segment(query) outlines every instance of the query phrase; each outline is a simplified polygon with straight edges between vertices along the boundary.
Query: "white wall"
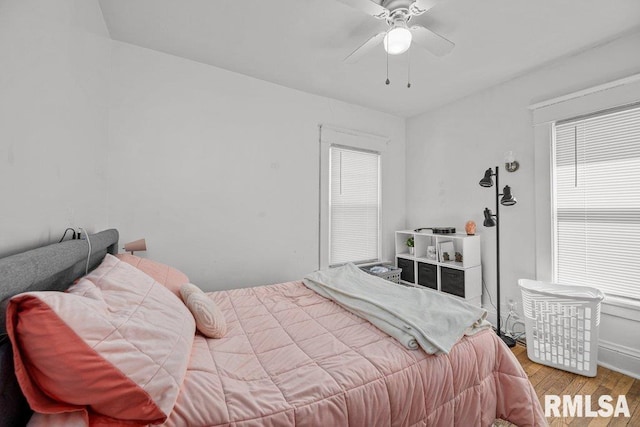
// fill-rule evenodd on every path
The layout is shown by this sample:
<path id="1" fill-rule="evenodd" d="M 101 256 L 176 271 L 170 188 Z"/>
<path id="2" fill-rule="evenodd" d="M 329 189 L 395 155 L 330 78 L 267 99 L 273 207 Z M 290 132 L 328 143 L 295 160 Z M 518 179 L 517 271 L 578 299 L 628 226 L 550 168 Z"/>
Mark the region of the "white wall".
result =
<path id="1" fill-rule="evenodd" d="M 118 42 L 113 42 L 109 141 L 109 171 L 110 225 L 120 230 L 122 243 L 145 236 L 148 246 L 147 257 L 174 265 L 188 274 L 194 283 L 208 290 L 266 284 L 298 279 L 318 267 L 319 175 L 319 123 L 330 124 L 390 137 L 391 141 L 383 156 L 383 252 L 388 260 L 393 259 L 393 230 L 404 228 L 405 188 L 405 126 L 404 119 L 283 87 L 192 61 Z"/>
<path id="2" fill-rule="evenodd" d="M 552 63 L 525 75 L 424 114 L 407 120 L 407 224 L 410 228 L 429 225 L 455 226 L 462 228 L 466 220 L 473 219 L 478 225 L 478 230 L 482 237 L 483 276 L 495 304 L 496 300 L 495 281 L 495 230 L 482 227 L 482 212 L 484 207 L 494 208 L 494 189 L 481 188 L 478 184 L 486 168 L 501 165 L 500 186 L 510 185 L 519 203 L 511 207 L 501 207 L 501 268 L 502 314 L 506 313 L 506 300 L 514 299 L 521 303 L 517 282 L 518 278 L 536 278 L 536 240 L 543 240 L 549 230 L 536 230 L 534 162 L 534 135 L 529 105 L 542 100 L 558 96 L 640 72 L 640 33 L 635 33 L 571 57 Z M 618 329 L 635 330 L 640 326 L 637 322 L 604 313 L 602 322 L 601 342 L 611 344 L 618 356 L 621 349 L 633 357 L 640 357 L 640 344 L 636 334 L 620 334 Z M 521 165 L 516 173 L 507 173 L 504 168 L 503 152 L 514 150 Z M 483 299 L 485 306 L 490 306 L 485 292 Z M 604 355 L 610 362 L 614 357 Z"/>
<path id="3" fill-rule="evenodd" d="M 0 0 L 0 191 L 4 200 L 0 224 L 0 257 L 58 240 L 65 227 L 86 227 L 90 232 L 112 226 L 120 229 L 122 242 L 146 236 L 150 248 L 145 255 L 178 266 L 207 289 L 263 284 L 298 278 L 318 267 L 318 123 L 331 124 L 388 136 L 392 141 L 383 161 L 384 184 L 383 248 L 386 259 L 393 259 L 392 231 L 404 227 L 404 120 L 322 97 L 314 96 L 168 55 L 111 41 L 97 0 Z"/>
<path id="4" fill-rule="evenodd" d="M 84 227 L 91 231 L 105 228 L 106 222 L 105 178 L 108 114 L 108 69 L 110 39 L 97 1 L 77 0 L 52 1 L 42 0 L 0 1 L 0 193 L 2 197 L 2 213 L 0 217 L 0 256 L 56 241 L 67 226 Z"/>

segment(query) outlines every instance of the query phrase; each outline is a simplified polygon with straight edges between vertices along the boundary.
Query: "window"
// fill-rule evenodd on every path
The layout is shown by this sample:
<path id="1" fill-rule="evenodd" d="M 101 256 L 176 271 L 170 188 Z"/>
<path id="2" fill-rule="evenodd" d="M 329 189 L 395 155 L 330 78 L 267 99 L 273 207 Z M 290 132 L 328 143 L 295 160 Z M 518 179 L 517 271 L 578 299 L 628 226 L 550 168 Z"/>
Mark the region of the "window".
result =
<path id="1" fill-rule="evenodd" d="M 356 263 L 375 262 L 379 261 L 385 244 L 382 232 L 382 188 L 385 153 L 390 142 L 389 138 L 357 130 L 323 124 L 319 125 L 319 240 L 318 265 L 320 270 L 350 262 Z"/>
<path id="2" fill-rule="evenodd" d="M 554 251 L 553 268 L 554 279 L 560 283 L 595 286 L 607 294 L 640 300 L 640 212 L 640 106 L 636 105 L 556 123 L 553 129 L 554 141 L 553 177 L 554 197 L 553 201 Z"/>
<path id="3" fill-rule="evenodd" d="M 329 195 L 329 265 L 337 265 L 349 262 L 359 263 L 379 260 L 380 236 L 380 153 L 333 145 L 329 149 L 330 188 Z"/>

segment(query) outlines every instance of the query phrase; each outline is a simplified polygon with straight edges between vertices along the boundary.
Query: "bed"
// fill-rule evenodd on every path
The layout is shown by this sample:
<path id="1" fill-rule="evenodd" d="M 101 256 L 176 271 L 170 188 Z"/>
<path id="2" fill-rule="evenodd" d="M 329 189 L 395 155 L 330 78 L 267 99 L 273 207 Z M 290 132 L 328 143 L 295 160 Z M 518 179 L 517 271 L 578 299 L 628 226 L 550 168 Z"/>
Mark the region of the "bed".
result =
<path id="1" fill-rule="evenodd" d="M 534 391 L 518 361 L 490 330 L 461 339 L 448 354 L 429 355 L 422 350 L 410 350 L 368 322 L 312 291 L 302 281 L 216 292 L 209 295 L 223 312 L 229 328 L 222 339 L 208 339 L 197 333 L 183 315 L 180 299 L 142 271 L 148 286 L 141 294 L 156 292 L 155 302 L 163 304 L 144 315 L 155 322 L 158 333 L 162 330 L 164 342 L 175 342 L 175 346 L 154 345 L 152 352 L 162 347 L 163 370 L 171 371 L 170 380 L 161 381 L 146 390 L 147 395 L 159 394 L 156 413 L 140 411 L 142 413 L 128 418 L 127 411 L 137 412 L 128 395 L 114 394 L 112 400 L 123 406 L 113 412 L 113 401 L 83 407 L 76 402 L 65 411 L 68 414 L 85 414 L 73 422 L 110 424 L 162 424 L 167 426 L 215 426 L 216 425 L 433 425 L 490 426 L 497 417 L 522 426 L 547 425 Z M 83 275 L 88 248 L 85 241 L 63 242 L 0 260 L 3 315 L 8 298 L 21 292 L 63 290 Z M 1 426 L 24 425 L 33 414 L 23 394 L 28 391 L 30 405 L 38 409 L 48 408 L 32 395 L 26 380 L 21 376 L 20 386 L 14 373 L 14 360 L 20 366 L 29 364 L 21 359 L 19 347 L 14 355 L 10 343 L 4 341 L 0 348 L 2 392 L 0 395 Z M 89 266 L 97 283 L 104 275 L 101 271 L 118 270 L 125 281 L 138 268 L 106 254 L 116 254 L 118 234 L 115 229 L 91 235 L 92 253 Z M 43 418 L 41 424 L 55 425 L 54 418 Z M 158 319 L 174 319 L 157 329 Z M 130 281 L 121 288 L 122 292 L 137 285 Z M 70 425 L 69 418 L 60 418 L 59 425 Z M 146 385 L 153 382 L 145 378 L 137 381 Z M 47 407 L 62 408 L 60 401 Z M 49 400 L 60 399 L 50 395 L 41 398 Z M 164 304 L 173 308 L 163 311 Z M 179 275 L 174 275 L 174 288 Z M 47 338 L 55 343 L 55 335 Z M 82 288 L 82 278 L 76 286 Z M 164 351 L 164 347 L 171 347 L 171 351 Z"/>

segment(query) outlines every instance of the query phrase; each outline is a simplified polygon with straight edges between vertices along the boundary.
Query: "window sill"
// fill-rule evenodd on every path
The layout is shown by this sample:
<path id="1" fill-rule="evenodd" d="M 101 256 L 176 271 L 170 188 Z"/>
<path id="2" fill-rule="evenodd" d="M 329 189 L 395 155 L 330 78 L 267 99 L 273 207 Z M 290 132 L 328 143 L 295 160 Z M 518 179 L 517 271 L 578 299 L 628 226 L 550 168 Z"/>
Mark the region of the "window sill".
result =
<path id="1" fill-rule="evenodd" d="M 614 296 L 607 296 L 602 304 L 602 313 L 609 315 L 640 322 L 640 301 Z"/>

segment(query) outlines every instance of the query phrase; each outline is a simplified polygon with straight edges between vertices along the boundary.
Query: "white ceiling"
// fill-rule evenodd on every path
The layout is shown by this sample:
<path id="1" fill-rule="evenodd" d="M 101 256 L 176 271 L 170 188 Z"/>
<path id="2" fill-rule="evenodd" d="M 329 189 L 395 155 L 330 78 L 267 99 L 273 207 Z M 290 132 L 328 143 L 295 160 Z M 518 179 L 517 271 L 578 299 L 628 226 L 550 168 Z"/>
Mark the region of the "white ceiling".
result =
<path id="1" fill-rule="evenodd" d="M 201 62 L 296 89 L 337 99 L 402 116 L 411 116 L 504 81 L 546 62 L 584 49 L 640 27 L 640 0 L 447 0 L 413 21 L 429 28 L 456 43 L 456 48 L 447 56 L 438 58 L 418 48 L 411 49 L 411 88 L 407 89 L 407 54 L 389 59 L 391 85 L 385 86 L 386 57 L 382 45 L 356 64 L 346 64 L 341 61 L 370 36 L 386 28 L 386 24 L 334 0 L 99 0 L 112 38 Z"/>

